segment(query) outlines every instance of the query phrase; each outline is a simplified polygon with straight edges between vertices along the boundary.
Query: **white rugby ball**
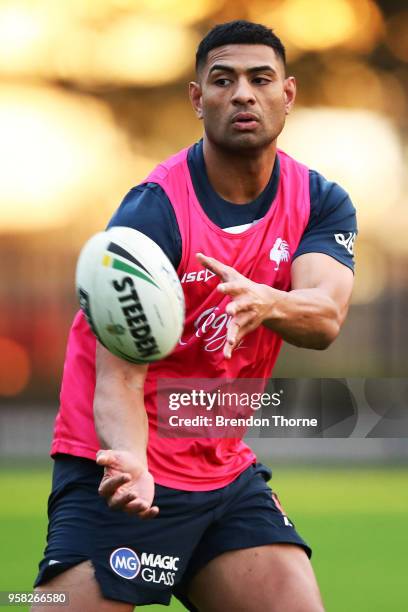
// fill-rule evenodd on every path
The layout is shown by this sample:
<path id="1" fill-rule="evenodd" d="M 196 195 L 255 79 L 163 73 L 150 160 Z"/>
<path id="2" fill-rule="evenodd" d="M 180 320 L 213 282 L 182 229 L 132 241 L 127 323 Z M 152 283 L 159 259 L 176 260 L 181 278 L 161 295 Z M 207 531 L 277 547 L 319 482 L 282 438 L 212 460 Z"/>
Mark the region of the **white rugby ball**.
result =
<path id="1" fill-rule="evenodd" d="M 168 258 L 157 244 L 141 232 L 127 227 L 114 227 L 94 235 L 84 246 L 79 257 L 76 270 L 76 287 L 80 305 L 95 336 L 112 353 L 126 360 L 136 363 L 149 363 L 161 359 L 169 354 L 174 348 L 182 334 L 184 322 L 184 298 L 182 288 L 175 270 Z"/>

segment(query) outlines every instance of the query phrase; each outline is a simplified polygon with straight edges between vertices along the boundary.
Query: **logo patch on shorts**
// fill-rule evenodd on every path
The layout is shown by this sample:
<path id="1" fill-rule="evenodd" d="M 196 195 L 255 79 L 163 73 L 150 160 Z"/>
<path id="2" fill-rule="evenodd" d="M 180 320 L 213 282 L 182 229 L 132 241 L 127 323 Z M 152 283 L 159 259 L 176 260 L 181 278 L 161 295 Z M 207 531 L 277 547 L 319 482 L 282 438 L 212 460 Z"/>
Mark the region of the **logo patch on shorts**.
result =
<path id="1" fill-rule="evenodd" d="M 110 557 L 110 565 L 113 571 L 123 578 L 128 579 L 133 579 L 140 573 L 141 564 L 138 555 L 130 548 L 123 547 L 114 550 Z"/>

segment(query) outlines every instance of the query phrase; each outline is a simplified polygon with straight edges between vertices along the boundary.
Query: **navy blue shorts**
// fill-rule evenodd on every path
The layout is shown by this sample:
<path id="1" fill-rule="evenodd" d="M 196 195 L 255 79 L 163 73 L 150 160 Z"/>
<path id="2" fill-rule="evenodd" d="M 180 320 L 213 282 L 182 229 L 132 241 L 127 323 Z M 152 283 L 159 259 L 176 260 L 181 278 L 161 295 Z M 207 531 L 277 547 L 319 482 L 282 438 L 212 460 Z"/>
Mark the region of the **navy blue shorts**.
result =
<path id="1" fill-rule="evenodd" d="M 137 605 L 157 603 L 168 605 L 173 593 L 189 610 L 195 610 L 186 595 L 189 582 L 196 572 L 215 557 L 227 551 L 275 543 L 290 543 L 300 545 L 311 557 L 311 550 L 296 531 L 292 522 L 280 509 L 279 501 L 265 482 L 271 478 L 271 471 L 262 464 L 252 465 L 230 484 L 222 488 L 205 492 L 188 492 L 156 485 L 154 504 L 159 506 L 160 512 L 156 518 L 146 521 L 117 510 L 111 510 L 97 491 L 104 470 L 91 460 L 59 454 L 55 459 L 52 490 L 48 503 L 49 527 L 44 557 L 40 564 L 35 586 L 45 583 L 53 577 L 71 567 L 86 560 L 91 560 L 99 584 L 104 597 Z"/>

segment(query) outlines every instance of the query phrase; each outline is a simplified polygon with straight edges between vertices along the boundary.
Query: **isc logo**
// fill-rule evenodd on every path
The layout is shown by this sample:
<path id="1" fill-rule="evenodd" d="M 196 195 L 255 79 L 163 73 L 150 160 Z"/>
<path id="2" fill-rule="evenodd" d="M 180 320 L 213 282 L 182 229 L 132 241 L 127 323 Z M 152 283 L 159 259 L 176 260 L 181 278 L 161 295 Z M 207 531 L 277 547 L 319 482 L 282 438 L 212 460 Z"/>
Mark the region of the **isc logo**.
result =
<path id="1" fill-rule="evenodd" d="M 140 561 L 136 553 L 131 548 L 122 547 L 113 551 L 110 557 L 110 565 L 113 571 L 123 578 L 132 579 L 138 575 L 141 567 Z"/>

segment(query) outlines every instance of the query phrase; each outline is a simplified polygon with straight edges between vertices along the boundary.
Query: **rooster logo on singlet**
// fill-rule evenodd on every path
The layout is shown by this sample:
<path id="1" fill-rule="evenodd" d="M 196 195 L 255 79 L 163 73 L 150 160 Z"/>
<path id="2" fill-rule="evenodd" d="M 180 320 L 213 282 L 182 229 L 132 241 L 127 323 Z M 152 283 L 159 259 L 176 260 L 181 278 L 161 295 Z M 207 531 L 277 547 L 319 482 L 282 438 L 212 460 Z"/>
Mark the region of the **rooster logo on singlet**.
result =
<path id="1" fill-rule="evenodd" d="M 286 241 L 279 237 L 276 240 L 271 250 L 269 255 L 271 261 L 275 262 L 276 266 L 275 266 L 274 270 L 277 271 L 282 260 L 285 262 L 289 261 L 290 255 L 289 246 Z"/>

